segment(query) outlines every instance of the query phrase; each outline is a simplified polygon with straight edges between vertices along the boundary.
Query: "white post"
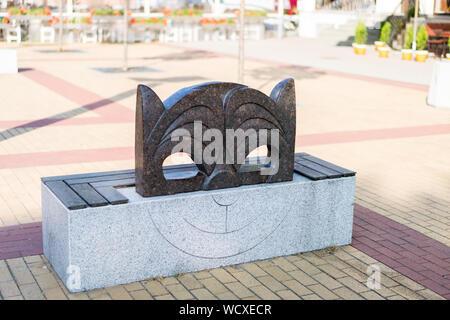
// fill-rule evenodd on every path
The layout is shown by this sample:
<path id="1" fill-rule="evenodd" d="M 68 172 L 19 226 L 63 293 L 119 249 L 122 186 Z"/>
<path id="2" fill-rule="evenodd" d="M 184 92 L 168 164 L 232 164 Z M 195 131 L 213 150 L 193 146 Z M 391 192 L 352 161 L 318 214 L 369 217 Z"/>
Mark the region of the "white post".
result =
<path id="1" fill-rule="evenodd" d="M 279 18 L 278 33 L 278 37 L 280 40 L 283 36 L 284 30 L 284 20 L 283 22 L 284 15 L 284 0 L 278 0 L 278 12 Z"/>
<path id="2" fill-rule="evenodd" d="M 150 0 L 145 0 L 144 5 L 144 14 L 147 16 L 151 15 L 150 14 Z"/>
<path id="3" fill-rule="evenodd" d="M 60 0 L 59 21 L 59 46 L 58 51 L 62 52 L 61 51 L 64 49 L 62 48 L 63 42 L 63 4 L 64 0 Z"/>
<path id="4" fill-rule="evenodd" d="M 244 81 L 244 56 L 245 34 L 245 20 L 244 22 L 245 16 L 245 0 L 241 0 L 240 9 L 239 30 L 239 62 L 238 79 L 238 83 L 242 84 Z"/>
<path id="5" fill-rule="evenodd" d="M 216 16 L 217 15 L 219 14 L 220 0 L 214 0 L 214 7 L 213 12 Z"/>
<path id="6" fill-rule="evenodd" d="M 128 16 L 129 0 L 125 0 L 124 3 L 124 34 L 123 41 L 124 46 L 123 59 L 123 71 L 127 71 L 128 69 L 128 65 L 127 61 L 128 57 Z"/>
<path id="7" fill-rule="evenodd" d="M 73 0 L 67 0 L 67 2 L 66 7 L 67 5 L 66 11 L 69 17 L 71 17 L 73 13 Z"/>
<path id="8" fill-rule="evenodd" d="M 414 23 L 413 28 L 413 39 L 412 50 L 415 51 L 416 51 L 417 47 L 416 41 L 417 31 L 417 22 L 419 6 L 419 0 L 416 0 L 415 7 Z"/>

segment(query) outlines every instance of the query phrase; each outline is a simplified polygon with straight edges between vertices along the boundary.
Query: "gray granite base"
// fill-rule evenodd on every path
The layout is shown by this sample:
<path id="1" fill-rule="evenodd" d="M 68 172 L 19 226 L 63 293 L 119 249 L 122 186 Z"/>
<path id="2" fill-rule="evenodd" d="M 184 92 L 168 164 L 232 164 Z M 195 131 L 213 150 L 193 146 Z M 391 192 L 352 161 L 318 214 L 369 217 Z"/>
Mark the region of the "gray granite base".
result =
<path id="1" fill-rule="evenodd" d="M 130 200 L 128 204 L 73 210 L 68 210 L 46 186 L 42 184 L 43 245 L 45 255 L 71 293 L 102 287 L 128 283 L 158 276 L 167 276 L 230 265 L 325 248 L 350 244 L 352 233 L 355 177 L 312 181 L 295 173 L 293 181 L 273 184 L 254 185 L 213 191 L 201 191 L 161 197 L 143 198 L 135 192 L 135 188 L 117 189 Z"/>

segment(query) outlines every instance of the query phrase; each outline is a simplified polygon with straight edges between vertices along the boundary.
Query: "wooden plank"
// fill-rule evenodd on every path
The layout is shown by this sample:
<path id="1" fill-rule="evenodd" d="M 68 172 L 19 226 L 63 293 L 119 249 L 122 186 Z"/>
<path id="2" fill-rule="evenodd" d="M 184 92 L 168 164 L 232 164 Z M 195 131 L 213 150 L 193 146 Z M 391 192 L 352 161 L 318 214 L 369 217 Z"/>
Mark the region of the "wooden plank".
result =
<path id="1" fill-rule="evenodd" d="M 309 156 L 309 154 L 304 152 L 300 152 L 302 153 L 295 153 L 295 160 L 299 159 L 300 160 L 299 158 L 303 158 L 305 156 Z"/>
<path id="2" fill-rule="evenodd" d="M 95 189 L 102 187 L 117 187 L 130 186 L 134 186 L 135 184 L 135 178 L 131 178 L 129 179 L 113 180 L 90 183 Z"/>
<path id="3" fill-rule="evenodd" d="M 303 158 L 313 162 L 319 164 L 332 170 L 336 171 L 340 173 L 344 176 L 353 176 L 357 173 L 339 166 L 326 161 L 315 157 L 310 155 L 307 155 L 303 157 Z"/>
<path id="4" fill-rule="evenodd" d="M 76 184 L 95 183 L 93 182 L 108 181 L 125 179 L 134 178 L 135 176 L 134 171 L 133 173 L 121 174 L 117 174 L 100 176 L 83 178 L 71 179 L 64 179 L 65 182 L 70 185 Z"/>
<path id="5" fill-rule="evenodd" d="M 44 183 L 54 194 L 69 210 L 73 210 L 82 209 L 87 207 L 87 203 L 64 182 L 60 180 L 61 181 L 48 181 Z"/>
<path id="6" fill-rule="evenodd" d="M 108 201 L 105 200 L 93 187 L 86 183 L 81 183 L 83 184 L 74 184 L 70 186 L 89 206 L 94 207 L 104 206 L 108 205 Z"/>
<path id="7" fill-rule="evenodd" d="M 97 192 L 105 198 L 109 203 L 113 205 L 122 204 L 128 203 L 128 199 L 125 197 L 113 187 L 111 186 L 105 186 L 107 187 L 102 187 L 94 188 Z"/>
<path id="8" fill-rule="evenodd" d="M 40 179 L 44 182 L 51 181 L 58 181 L 72 179 L 90 178 L 97 177 L 112 175 L 129 174 L 136 172 L 133 168 L 128 170 L 111 171 L 105 172 L 97 172 L 93 173 L 79 174 L 60 176 L 44 177 Z"/>
<path id="9" fill-rule="evenodd" d="M 312 162 L 303 158 L 305 160 L 299 160 L 295 162 L 311 169 L 321 173 L 327 176 L 327 178 L 337 178 L 342 177 L 342 174 L 338 172 L 323 166 L 314 162 Z"/>
<path id="10" fill-rule="evenodd" d="M 304 166 L 296 162 L 294 164 L 294 172 L 295 172 L 308 178 L 312 180 L 320 180 L 328 178 L 326 177 L 328 176 L 324 174 Z"/>

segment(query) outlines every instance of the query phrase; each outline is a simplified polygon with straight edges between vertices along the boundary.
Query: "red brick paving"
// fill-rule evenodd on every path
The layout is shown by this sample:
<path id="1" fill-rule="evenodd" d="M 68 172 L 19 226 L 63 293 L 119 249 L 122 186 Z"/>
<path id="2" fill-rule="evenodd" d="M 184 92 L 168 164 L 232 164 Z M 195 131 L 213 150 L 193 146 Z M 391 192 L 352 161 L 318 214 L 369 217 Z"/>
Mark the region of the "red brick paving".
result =
<path id="1" fill-rule="evenodd" d="M 354 225 L 352 246 L 382 263 L 446 298 L 450 300 L 450 247 L 449 247 L 414 230 L 365 208 L 355 204 Z M 378 241 L 372 241 L 368 239 L 368 235 L 374 232 L 384 240 Z"/>
<path id="2" fill-rule="evenodd" d="M 443 244 L 401 224 L 361 206 L 355 204 L 352 246 L 387 266 L 446 298 L 450 300 L 450 247 Z M 0 259 L 5 259 L 42 254 L 42 239 L 41 222 L 8 227 L 0 227 Z M 374 237 L 379 240 L 370 240 Z"/>
<path id="3" fill-rule="evenodd" d="M 34 166 L 56 165 L 83 162 L 93 162 L 106 161 L 127 160 L 132 159 L 134 155 L 134 147 L 117 147 L 115 148 L 109 148 L 87 149 L 46 152 L 11 154 L 0 155 L 0 168 L 20 168 Z M 386 139 L 406 138 L 431 135 L 450 134 L 450 124 L 444 125 L 435 125 L 412 127 L 384 129 L 367 130 L 357 131 L 333 132 L 297 136 L 296 142 L 296 146 L 307 146 L 327 144 L 357 142 L 362 141 Z"/>
<path id="4" fill-rule="evenodd" d="M 42 166 L 58 165 L 84 162 L 82 163 L 94 162 L 109 161 L 128 160 L 134 157 L 134 147 L 116 147 L 114 148 L 88 149 L 71 150 L 63 151 L 45 152 L 9 154 L 0 155 L 0 169 L 5 168 L 18 168 Z"/>
<path id="5" fill-rule="evenodd" d="M 0 227 L 0 259 L 7 259 L 20 257 L 33 255 L 42 254 L 43 250 L 42 245 L 42 231 L 41 222 L 32 223 L 5 227 Z"/>

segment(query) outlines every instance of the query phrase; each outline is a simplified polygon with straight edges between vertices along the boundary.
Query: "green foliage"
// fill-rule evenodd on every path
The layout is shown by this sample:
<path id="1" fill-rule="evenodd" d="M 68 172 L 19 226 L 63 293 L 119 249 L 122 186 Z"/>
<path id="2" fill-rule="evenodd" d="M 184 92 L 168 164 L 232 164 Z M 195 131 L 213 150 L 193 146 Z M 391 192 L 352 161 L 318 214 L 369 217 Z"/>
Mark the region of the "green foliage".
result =
<path id="1" fill-rule="evenodd" d="M 411 25 L 406 31 L 404 44 L 403 48 L 406 49 L 410 49 L 412 48 L 413 38 L 413 26 Z"/>
<path id="2" fill-rule="evenodd" d="M 421 25 L 418 30 L 417 33 L 416 39 L 417 41 L 417 50 L 425 50 L 427 44 L 428 36 L 425 26 L 426 25 Z"/>
<path id="3" fill-rule="evenodd" d="M 390 22 L 385 22 L 382 27 L 380 32 L 380 36 L 379 41 L 381 41 L 388 44 L 390 36 L 391 32 L 391 26 L 392 26 Z"/>
<path id="4" fill-rule="evenodd" d="M 415 7 L 411 7 L 408 11 L 407 15 L 408 19 L 409 20 L 415 16 Z M 419 5 L 418 15 L 420 16 L 420 7 Z"/>
<path id="5" fill-rule="evenodd" d="M 449 50 L 450 48 L 450 36 L 448 39 L 448 45 L 447 43 Z"/>
<path id="6" fill-rule="evenodd" d="M 113 11 L 115 11 L 111 8 L 106 7 L 104 8 L 96 8 L 94 12 L 94 15 L 99 16 L 109 16 L 113 15 Z"/>
<path id="7" fill-rule="evenodd" d="M 365 44 L 367 40 L 368 32 L 367 34 L 367 29 L 365 25 L 362 21 L 359 21 L 355 30 L 355 42 L 358 44 Z"/>

